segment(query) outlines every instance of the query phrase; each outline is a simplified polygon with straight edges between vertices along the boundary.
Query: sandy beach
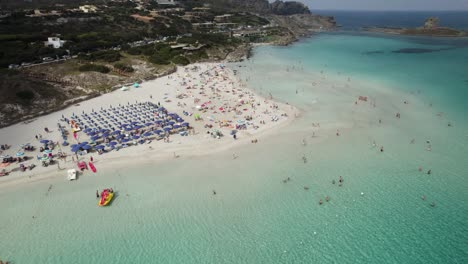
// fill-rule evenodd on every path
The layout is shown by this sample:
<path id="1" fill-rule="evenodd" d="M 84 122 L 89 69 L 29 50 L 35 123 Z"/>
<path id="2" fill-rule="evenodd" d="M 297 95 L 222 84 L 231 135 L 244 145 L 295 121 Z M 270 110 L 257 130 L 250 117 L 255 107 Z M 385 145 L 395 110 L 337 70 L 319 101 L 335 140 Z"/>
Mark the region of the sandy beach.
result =
<path id="1" fill-rule="evenodd" d="M 227 151 L 232 147 L 259 141 L 261 137 L 278 130 L 292 120 L 299 111 L 293 107 L 264 98 L 252 92 L 237 78 L 236 73 L 220 64 L 207 63 L 179 67 L 176 73 L 140 84 L 138 88 L 132 87 L 125 91 L 118 90 L 75 105 L 54 113 L 8 127 L 0 129 L 1 144 L 7 144 L 12 146 L 1 153 L 2 156 L 9 155 L 14 157 L 21 149 L 20 145 L 30 143 L 37 148 L 34 152 L 25 152 L 29 159 L 23 162 L 26 166 L 36 164 L 35 168 L 21 172 L 19 168 L 20 164 L 16 162 L 3 167 L 10 174 L 0 178 L 0 186 L 37 181 L 53 177 L 66 177 L 67 169 L 76 168 L 76 162 L 72 161 L 73 154 L 70 150 L 70 146 L 61 146 L 63 141 L 58 130 L 58 123 L 71 131 L 71 127 L 59 121 L 63 116 L 68 117 L 74 114 L 89 113 L 101 109 L 108 109 L 112 106 L 149 102 L 163 106 L 170 112 L 174 112 L 185 118 L 190 124 L 189 136 L 181 136 L 177 134 L 170 136 L 169 142 L 153 140 L 150 144 L 140 144 L 116 151 L 112 151 L 99 155 L 94 151 L 78 158 L 87 162 L 92 155 L 97 171 L 104 171 L 108 168 L 114 169 L 144 162 L 158 161 L 183 157 L 205 155 L 221 151 Z M 39 154 L 40 138 L 60 143 L 53 150 L 54 155 L 58 152 L 65 152 L 68 156 L 66 160 L 43 168 L 35 156 Z M 79 131 L 77 141 L 70 133 L 68 138 L 70 145 L 89 139 L 85 133 Z M 246 129 L 238 130 L 236 139 L 230 134 L 238 121 L 246 122 Z M 224 135 L 218 139 L 209 133 L 214 130 L 218 130 Z M 82 177 L 93 172 L 85 170 Z M 195 116 L 199 116 L 200 120 L 195 121 Z M 44 131 L 47 126 L 49 133 Z M 39 136 L 39 140 L 34 137 Z"/>

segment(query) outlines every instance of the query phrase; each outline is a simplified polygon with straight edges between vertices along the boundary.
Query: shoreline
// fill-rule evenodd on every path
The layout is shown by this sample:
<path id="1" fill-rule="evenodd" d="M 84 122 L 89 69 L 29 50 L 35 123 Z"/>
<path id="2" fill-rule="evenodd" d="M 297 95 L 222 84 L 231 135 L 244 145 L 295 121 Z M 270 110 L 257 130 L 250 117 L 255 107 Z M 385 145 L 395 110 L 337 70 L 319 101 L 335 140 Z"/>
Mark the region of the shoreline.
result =
<path id="1" fill-rule="evenodd" d="M 220 139 L 213 139 L 208 134 L 202 133 L 206 130 L 203 126 L 206 121 L 189 121 L 196 134 L 185 137 L 178 135 L 171 136 L 171 143 L 153 140 L 151 145 L 144 144 L 120 150 L 119 152 L 113 151 L 98 156 L 97 153 L 87 154 L 84 160 L 88 160 L 90 156 L 94 156 L 98 161 L 96 165 L 98 171 L 132 165 L 149 162 L 160 162 L 174 158 L 175 153 L 182 158 L 208 155 L 221 152 L 251 143 L 247 140 L 262 138 L 277 131 L 281 128 L 293 121 L 300 110 L 292 106 L 264 98 L 246 87 L 231 69 L 225 68 L 222 76 L 211 84 L 217 86 L 217 91 L 230 88 L 242 90 L 243 96 L 248 95 L 249 99 L 259 105 L 264 112 L 259 113 L 252 109 L 255 116 L 253 122 L 263 119 L 267 119 L 272 115 L 280 116 L 286 113 L 287 117 L 282 117 L 276 122 L 268 122 L 257 129 L 238 130 L 239 139 L 235 140 L 231 139 L 227 130 L 219 127 L 225 136 Z M 131 101 L 155 96 L 162 101 L 164 97 L 174 97 L 174 101 L 161 103 L 171 112 L 181 113 L 181 101 L 186 106 L 184 111 L 194 110 L 194 103 L 190 104 L 190 98 L 176 100 L 175 95 L 180 92 L 177 83 L 186 81 L 194 83 L 201 80 L 193 77 L 186 80 L 185 76 L 181 76 L 186 70 L 195 67 L 200 67 L 201 71 L 219 70 L 217 63 L 203 63 L 201 64 L 192 64 L 185 67 L 178 67 L 177 71 L 170 75 L 141 83 L 141 87 L 127 92 L 116 90 L 83 102 L 79 105 L 71 105 L 64 109 L 37 118 L 26 124 L 22 122 L 15 125 L 0 129 L 0 135 L 5 138 L 15 137 L 13 144 L 10 139 L 6 143 L 12 145 L 9 155 L 14 156 L 14 149 L 26 141 L 38 145 L 33 140 L 34 134 L 26 135 L 22 134 L 24 130 L 41 131 L 41 125 L 52 127 L 62 113 L 81 112 L 80 108 L 88 111 L 108 103 L 115 103 L 120 100 L 127 100 L 127 93 L 131 93 Z M 76 164 L 69 161 L 64 163 L 60 160 L 60 166 L 64 167 L 59 172 L 55 164 L 43 169 L 38 163 L 33 170 L 24 172 L 17 171 L 0 178 L 0 189 L 8 186 L 25 184 L 55 178 L 62 176 L 65 181 L 66 169 L 76 168 Z M 229 118 L 232 113 L 216 113 L 216 108 L 210 117 L 214 116 L 216 121 L 210 121 L 214 125 L 220 120 Z M 237 97 L 217 94 L 224 101 Z M 206 96 L 214 96 L 217 92 L 212 92 Z M 15 163 L 9 166 L 17 167 L 19 163 Z M 24 162 L 28 165 L 35 159 Z M 92 172 L 85 170 L 85 175 Z M 276 111 L 272 106 L 279 107 Z"/>

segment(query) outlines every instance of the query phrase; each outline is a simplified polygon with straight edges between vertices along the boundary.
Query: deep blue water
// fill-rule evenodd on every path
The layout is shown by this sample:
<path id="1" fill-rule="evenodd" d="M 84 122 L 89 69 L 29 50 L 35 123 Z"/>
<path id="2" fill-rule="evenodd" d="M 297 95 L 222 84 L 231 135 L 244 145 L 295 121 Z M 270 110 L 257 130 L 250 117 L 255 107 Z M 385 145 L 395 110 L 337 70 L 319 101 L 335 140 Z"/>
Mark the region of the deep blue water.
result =
<path id="1" fill-rule="evenodd" d="M 434 16 L 440 18 L 440 25 L 460 29 L 468 30 L 468 11 L 422 11 L 418 12 L 392 11 L 348 11 L 326 10 L 312 10 L 313 13 L 317 13 L 323 15 L 334 16 L 338 24 L 341 25 L 343 30 L 358 30 L 363 27 L 374 26 L 381 27 L 385 26 L 390 27 L 417 27 L 422 25 L 426 18 Z"/>

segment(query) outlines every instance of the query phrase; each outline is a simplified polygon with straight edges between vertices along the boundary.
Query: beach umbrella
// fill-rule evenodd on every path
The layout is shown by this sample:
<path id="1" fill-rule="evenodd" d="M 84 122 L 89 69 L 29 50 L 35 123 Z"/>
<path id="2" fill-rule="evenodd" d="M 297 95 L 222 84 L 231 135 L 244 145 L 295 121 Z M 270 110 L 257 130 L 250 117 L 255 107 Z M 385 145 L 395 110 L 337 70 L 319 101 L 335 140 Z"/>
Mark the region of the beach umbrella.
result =
<path id="1" fill-rule="evenodd" d="M 139 84 L 135 82 L 133 85 L 134 88 L 138 88 L 139 86 Z"/>
<path id="2" fill-rule="evenodd" d="M 114 131 L 110 134 L 115 135 L 120 134 L 122 132 L 120 130 L 116 130 Z"/>
<path id="3" fill-rule="evenodd" d="M 76 153 L 76 152 L 80 151 L 80 147 L 78 146 L 74 148 L 71 148 L 71 151 Z"/>
<path id="4" fill-rule="evenodd" d="M 81 147 L 82 149 L 87 150 L 91 149 L 91 146 L 89 145 L 85 145 Z"/>
<path id="5" fill-rule="evenodd" d="M 173 121 L 168 122 L 169 125 L 174 125 L 176 123 Z"/>
<path id="6" fill-rule="evenodd" d="M 180 125 L 174 125 L 174 127 L 175 129 L 180 128 Z"/>
<path id="7" fill-rule="evenodd" d="M 137 125 L 132 128 L 136 130 L 142 128 L 141 126 Z"/>
<path id="8" fill-rule="evenodd" d="M 79 143 L 79 145 L 80 147 L 84 146 L 88 144 L 88 142 L 83 142 Z"/>
<path id="9" fill-rule="evenodd" d="M 102 145 L 98 145 L 93 148 L 98 149 L 103 149 L 106 147 Z"/>
<path id="10" fill-rule="evenodd" d="M 109 145 L 114 146 L 118 144 L 117 142 L 113 141 L 112 140 L 109 144 Z"/>
<path id="11" fill-rule="evenodd" d="M 108 135 L 110 134 L 106 133 L 101 136 L 104 138 L 106 138 L 110 136 Z"/>
<path id="12" fill-rule="evenodd" d="M 40 159 L 43 161 L 46 161 L 50 159 L 46 156 L 44 156 Z"/>
<path id="13" fill-rule="evenodd" d="M 101 136 L 97 135 L 92 137 L 91 136 L 91 140 L 95 141 L 101 138 Z"/>
<path id="14" fill-rule="evenodd" d="M 160 120 L 156 120 L 155 123 L 158 124 L 162 123 L 164 121 Z"/>
<path id="15" fill-rule="evenodd" d="M 183 124 L 182 122 L 182 126 L 189 126 L 189 123 L 188 122 L 184 122 Z"/>
<path id="16" fill-rule="evenodd" d="M 126 138 L 124 137 L 126 136 L 121 134 L 116 137 L 118 139 Z"/>
<path id="17" fill-rule="evenodd" d="M 40 143 L 45 144 L 46 144 L 50 141 L 48 140 L 44 139 L 40 141 Z"/>
<path id="18" fill-rule="evenodd" d="M 90 132 L 86 134 L 89 136 L 93 136 L 97 134 L 94 132 Z"/>
<path id="19" fill-rule="evenodd" d="M 152 133 L 151 132 L 147 132 L 143 134 L 143 136 L 148 137 L 152 135 Z"/>
<path id="20" fill-rule="evenodd" d="M 159 134 L 163 132 L 162 130 L 155 130 L 154 133 Z"/>
<path id="21" fill-rule="evenodd" d="M 154 125 L 151 123 L 147 123 L 144 125 L 149 126 Z"/>
<path id="22" fill-rule="evenodd" d="M 74 144 L 69 147 L 73 148 L 80 147 L 79 144 Z"/>
<path id="23" fill-rule="evenodd" d="M 93 130 L 91 128 L 87 128 L 83 131 L 86 133 L 90 132 L 91 131 Z"/>
<path id="24" fill-rule="evenodd" d="M 131 127 L 127 127 L 126 126 L 125 131 L 131 131 L 133 129 Z"/>
<path id="25" fill-rule="evenodd" d="M 127 138 L 125 138 L 121 140 L 123 141 L 121 142 L 127 142 L 131 140 Z"/>
<path id="26" fill-rule="evenodd" d="M 136 135 L 131 138 L 135 139 L 139 139 L 141 137 Z"/>
<path id="27" fill-rule="evenodd" d="M 166 127 L 165 126 L 164 131 L 169 131 L 173 128 L 167 127 Z"/>

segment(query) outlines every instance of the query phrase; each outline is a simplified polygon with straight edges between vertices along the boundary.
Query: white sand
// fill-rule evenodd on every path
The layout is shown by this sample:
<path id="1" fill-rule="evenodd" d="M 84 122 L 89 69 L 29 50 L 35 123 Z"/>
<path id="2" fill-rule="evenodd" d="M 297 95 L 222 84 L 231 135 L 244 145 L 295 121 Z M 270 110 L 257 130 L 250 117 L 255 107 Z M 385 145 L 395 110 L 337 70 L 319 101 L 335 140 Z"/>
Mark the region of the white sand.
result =
<path id="1" fill-rule="evenodd" d="M 106 153 L 102 155 L 91 153 L 80 158 L 86 161 L 93 156 L 98 171 L 103 171 L 110 167 L 115 168 L 131 165 L 135 166 L 135 162 L 144 162 L 155 160 L 173 159 L 175 154 L 182 157 L 205 155 L 220 151 L 226 151 L 234 146 L 241 144 L 251 144 L 251 140 L 257 139 L 281 128 L 293 119 L 298 110 L 288 105 L 270 101 L 255 94 L 239 81 L 231 70 L 227 68 L 222 69 L 218 64 L 196 64 L 178 68 L 177 73 L 141 84 L 140 88 L 131 88 L 127 91 L 118 90 L 50 114 L 40 117 L 29 123 L 21 123 L 8 127 L 0 129 L 0 144 L 8 144 L 13 146 L 1 154 L 14 156 L 20 149 L 20 144 L 31 143 L 37 148 L 42 145 L 35 139 L 35 134 L 41 134 L 44 139 L 62 142 L 57 126 L 62 116 L 70 117 L 73 113 L 80 114 L 84 111 L 89 114 L 93 109 L 98 110 L 102 107 L 107 108 L 121 104 L 149 101 L 155 103 L 160 102 L 168 111 L 177 113 L 194 127 L 195 134 L 184 137 L 177 135 L 172 135 L 169 143 L 154 140 L 151 144 L 144 144 Z M 33 158 L 23 163 L 28 166 L 33 163 L 37 166 L 32 171 L 20 172 L 18 163 L 12 164 L 6 167 L 6 171 L 12 171 L 8 176 L 0 177 L 0 186 L 43 180 L 52 177 L 62 177 L 65 181 L 66 171 L 71 168 L 76 168 L 76 164 L 71 161 L 71 156 L 64 162 L 60 162 L 61 171 L 55 164 L 44 168 L 35 158 L 39 150 L 25 154 Z M 235 140 L 229 134 L 238 120 L 245 120 L 246 115 L 253 118 L 247 130 L 240 130 L 237 135 L 239 139 Z M 214 138 L 205 132 L 211 130 L 204 126 L 210 123 L 214 129 L 219 129 L 225 135 L 219 139 Z M 200 115 L 204 119 L 196 122 L 193 116 L 183 116 L 183 111 Z M 71 155 L 70 147 L 55 147 L 53 154 L 61 150 Z M 231 121 L 233 127 L 220 127 L 222 121 Z M 206 102 L 207 109 L 201 111 L 196 108 Z M 80 133 L 81 141 L 89 139 L 84 133 Z M 70 134 L 68 138 L 70 144 L 76 143 Z M 53 132 L 48 133 L 44 132 L 46 126 Z M 279 121 L 272 121 L 272 117 L 277 117 Z M 192 70 L 195 65 L 199 70 Z M 260 121 L 266 122 L 261 125 Z"/>

